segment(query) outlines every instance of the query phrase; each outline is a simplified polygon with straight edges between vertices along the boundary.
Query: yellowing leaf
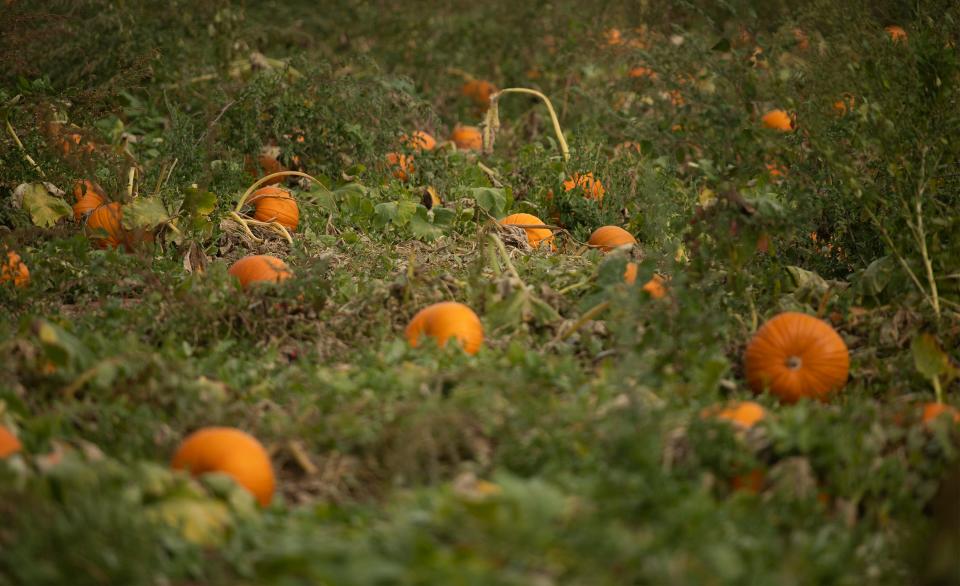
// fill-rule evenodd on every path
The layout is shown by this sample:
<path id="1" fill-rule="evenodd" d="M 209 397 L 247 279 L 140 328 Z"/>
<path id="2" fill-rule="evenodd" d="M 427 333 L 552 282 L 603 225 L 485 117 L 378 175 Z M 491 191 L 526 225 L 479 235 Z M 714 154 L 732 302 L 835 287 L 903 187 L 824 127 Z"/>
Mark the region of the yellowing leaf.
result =
<path id="1" fill-rule="evenodd" d="M 51 227 L 61 219 L 72 215 L 72 207 L 62 199 L 51 194 L 47 187 L 42 183 L 38 183 L 23 184 L 17 188 L 17 193 L 20 197 L 24 209 L 30 214 L 31 220 L 35 225 L 42 227 Z"/>
<path id="2" fill-rule="evenodd" d="M 136 199 L 123 207 L 123 214 L 122 223 L 124 228 L 128 230 L 142 229 L 152 229 L 168 221 L 170 217 L 159 198 L 153 197 L 146 197 Z"/>

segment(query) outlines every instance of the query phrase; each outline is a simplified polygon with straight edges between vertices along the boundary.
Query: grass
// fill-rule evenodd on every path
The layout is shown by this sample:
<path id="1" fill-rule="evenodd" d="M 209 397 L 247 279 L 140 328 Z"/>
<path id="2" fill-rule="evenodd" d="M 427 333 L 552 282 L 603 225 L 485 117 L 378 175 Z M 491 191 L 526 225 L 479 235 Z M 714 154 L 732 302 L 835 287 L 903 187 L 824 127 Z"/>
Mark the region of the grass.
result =
<path id="1" fill-rule="evenodd" d="M 16 432 L 24 450 L 0 463 L 0 584 L 942 584 L 958 573 L 955 503 L 960 432 L 948 416 L 924 425 L 920 405 L 938 399 L 957 407 L 959 167 L 960 129 L 957 8 L 950 3 L 694 2 L 665 6 L 559 2 L 540 8 L 504 3 L 302 3 L 48 1 L 0 7 L 7 23 L 0 41 L 0 114 L 11 124 L 0 150 L 0 242 L 20 254 L 31 271 L 28 287 L 0 286 L 0 423 Z M 784 404 L 746 387 L 743 348 L 762 322 L 782 311 L 802 311 L 829 320 L 852 351 L 850 381 L 831 401 Z M 265 443 L 279 480 L 274 503 L 262 511 L 230 480 L 216 476 L 193 480 L 167 466 L 183 437 L 205 425 L 239 426 Z M 79 178 L 92 178 L 131 212 L 124 220 L 156 234 L 153 243 L 133 250 L 100 250 L 72 216 L 48 221 L 13 195 L 19 185 L 44 180 L 68 193 Z M 288 179 L 302 214 L 291 244 L 262 226 L 249 238 L 228 216 L 254 178 L 246 169 L 264 146 L 278 148 L 282 165 L 308 171 L 321 185 Z M 456 123 L 479 125 L 486 112 L 459 91 L 470 76 L 543 92 L 555 105 L 572 156 L 565 161 L 547 112 L 537 99 L 511 94 L 499 102 L 501 128 L 492 153 L 460 152 L 445 142 Z M 472 306 L 485 324 L 485 346 L 475 357 L 431 343 L 410 349 L 402 333 L 411 316 L 428 304 L 449 299 Z M 262 252 L 284 257 L 296 278 L 243 292 L 226 272 L 236 258 Z M 524 211 L 556 227 L 557 251 L 531 250 L 494 220 Z M 706 409 L 746 398 L 762 403 L 769 416 L 748 432 L 700 414 Z M 618 224 L 637 236 L 638 247 L 605 255 L 583 246 L 593 229 Z M 766 131 L 759 117 L 777 107 L 797 116 L 794 133 Z M 604 183 L 602 203 L 562 183 L 587 171 Z M 420 128 L 442 143 L 432 152 L 412 152 L 399 137 Z M 394 178 L 385 153 L 403 152 L 416 160 L 409 181 Z M 656 272 L 669 278 L 661 300 L 641 289 Z M 63 132 L 76 133 L 94 152 L 59 147 Z M 622 283 L 627 261 L 640 264 L 635 287 Z M 894 44 L 882 29 L 902 25 L 909 40 Z M 846 93 L 855 99 L 842 116 L 832 105 Z M 755 491 L 736 487 L 754 472 L 762 479 Z M 443 204 L 426 206 L 426 187 L 434 187 Z M 656 72 L 656 78 L 628 75 L 638 65 Z"/>

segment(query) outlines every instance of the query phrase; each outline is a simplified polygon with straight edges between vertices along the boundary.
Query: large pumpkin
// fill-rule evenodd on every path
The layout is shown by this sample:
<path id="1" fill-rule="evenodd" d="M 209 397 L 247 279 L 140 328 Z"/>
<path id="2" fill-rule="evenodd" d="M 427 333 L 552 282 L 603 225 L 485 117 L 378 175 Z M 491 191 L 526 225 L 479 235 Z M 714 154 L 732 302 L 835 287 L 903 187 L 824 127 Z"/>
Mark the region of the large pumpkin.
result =
<path id="1" fill-rule="evenodd" d="M 474 126 L 467 126 L 457 125 L 454 129 L 450 139 L 455 143 L 458 149 L 465 150 L 480 150 L 483 146 L 483 140 L 481 130 Z"/>
<path id="2" fill-rule="evenodd" d="M 0 459 L 6 458 L 21 451 L 22 446 L 17 437 L 4 426 L 0 425 Z"/>
<path id="3" fill-rule="evenodd" d="M 116 248 L 127 242 L 127 235 L 121 224 L 122 214 L 121 204 L 117 202 L 111 202 L 98 207 L 87 217 L 86 226 L 92 240 L 101 248 Z"/>
<path id="4" fill-rule="evenodd" d="M 288 190 L 281 188 L 269 186 L 257 190 L 250 197 L 248 202 L 255 207 L 254 219 L 264 222 L 276 221 L 290 230 L 296 230 L 299 222 L 299 209 L 296 201 Z"/>
<path id="5" fill-rule="evenodd" d="M 636 244 L 637 242 L 633 235 L 618 226 L 604 226 L 595 230 L 591 235 L 588 242 L 589 246 L 608 252 L 618 247 L 630 244 Z"/>
<path id="6" fill-rule="evenodd" d="M 179 447 L 172 460 L 172 468 L 186 470 L 195 476 L 207 473 L 216 472 L 227 474 L 252 494 L 263 507 L 270 504 L 275 488 L 275 477 L 268 454 L 258 440 L 241 430 L 225 427 L 208 427 L 197 431 L 187 437 Z"/>
<path id="7" fill-rule="evenodd" d="M 246 288 L 253 283 L 266 282 L 279 283 L 291 277 L 292 273 L 284 261 L 271 255 L 251 255 L 238 260 L 228 269 L 228 273 L 238 279 L 242 288 Z"/>
<path id="8" fill-rule="evenodd" d="M 408 325 L 405 332 L 406 337 L 411 346 L 417 347 L 422 337 L 427 336 L 435 338 L 438 345 L 444 347 L 450 338 L 454 338 L 460 342 L 465 352 L 469 354 L 475 354 L 481 347 L 483 340 L 483 327 L 476 313 L 466 305 L 455 302 L 443 302 L 426 307 L 415 315 Z"/>
<path id="9" fill-rule="evenodd" d="M 7 261 L 0 266 L 0 283 L 12 282 L 15 287 L 25 287 L 29 282 L 29 272 L 28 268 L 19 255 L 13 251 L 7 251 Z"/>
<path id="10" fill-rule="evenodd" d="M 75 202 L 72 207 L 75 220 L 79 222 L 86 215 L 107 202 L 104 195 L 95 184 L 88 180 L 76 181 L 73 190 L 73 194 L 75 198 Z"/>
<path id="11" fill-rule="evenodd" d="M 547 228 L 528 228 L 524 228 L 528 242 L 533 248 L 537 248 L 543 244 L 548 244 L 552 249 L 554 237 L 552 231 Z M 501 220 L 499 224 L 506 225 L 512 225 L 531 226 L 544 225 L 543 221 L 531 214 L 521 213 L 517 213 L 508 216 Z"/>
<path id="12" fill-rule="evenodd" d="M 782 400 L 791 403 L 805 397 L 824 400 L 845 385 L 849 370 L 849 352 L 843 340 L 831 326 L 821 320 L 802 313 L 788 312 L 774 317 L 761 327 L 747 346 L 745 357 L 745 367 L 747 382 L 756 393 L 768 389 Z"/>

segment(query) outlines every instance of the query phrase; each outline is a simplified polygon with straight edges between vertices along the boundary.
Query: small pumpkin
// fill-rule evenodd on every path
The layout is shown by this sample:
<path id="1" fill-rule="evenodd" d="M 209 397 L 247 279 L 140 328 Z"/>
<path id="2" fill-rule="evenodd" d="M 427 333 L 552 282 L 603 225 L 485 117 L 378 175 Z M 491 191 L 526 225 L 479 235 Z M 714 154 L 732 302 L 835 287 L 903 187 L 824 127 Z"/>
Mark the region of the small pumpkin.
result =
<path id="1" fill-rule="evenodd" d="M 4 264 L 0 265 L 0 283 L 12 282 L 15 287 L 25 287 L 29 282 L 29 270 L 26 264 L 22 260 L 18 253 L 11 251 L 7 251 L 7 260 Z"/>
<path id="2" fill-rule="evenodd" d="M 287 170 L 279 161 L 280 152 L 280 148 L 276 146 L 264 146 L 255 159 L 251 155 L 244 156 L 244 166 L 246 171 L 251 177 L 256 178 Z M 264 185 L 275 185 L 283 181 L 285 177 L 277 177 L 266 182 Z"/>
<path id="3" fill-rule="evenodd" d="M 584 174 L 574 173 L 571 179 L 565 180 L 563 184 L 565 191 L 569 192 L 578 187 L 582 188 L 587 198 L 597 201 L 598 203 L 602 202 L 605 194 L 605 190 L 601 182 L 593 177 L 592 171 Z"/>
<path id="4" fill-rule="evenodd" d="M 656 80 L 658 77 L 657 73 L 653 70 L 647 67 L 643 66 L 638 66 L 630 69 L 628 73 L 629 77 L 634 78 L 645 78 L 651 80 Z"/>
<path id="5" fill-rule="evenodd" d="M 291 277 L 292 273 L 284 261 L 271 255 L 251 255 L 240 259 L 233 263 L 227 272 L 238 279 L 242 288 L 246 289 L 251 284 L 263 282 L 279 283 Z"/>
<path id="6" fill-rule="evenodd" d="M 843 340 L 829 324 L 812 316 L 795 312 L 785 312 L 764 323 L 745 349 L 745 367 L 747 382 L 756 393 L 768 389 L 782 400 L 791 403 L 805 397 L 826 400 L 830 394 L 842 388 L 846 382 L 849 371 L 849 352 Z"/>
<path id="7" fill-rule="evenodd" d="M 405 335 L 411 346 L 417 347 L 422 337 L 427 336 L 435 338 L 439 346 L 443 347 L 451 337 L 459 341 L 465 352 L 472 355 L 478 352 L 483 342 L 483 328 L 479 318 L 473 310 L 466 305 L 456 302 L 441 302 L 427 307 L 418 312 L 409 323 L 405 331 Z"/>
<path id="8" fill-rule="evenodd" d="M 4 459 L 21 451 L 22 449 L 22 445 L 16 436 L 8 429 L 4 426 L 0 425 L 0 459 Z"/>
<path id="9" fill-rule="evenodd" d="M 902 27 L 895 25 L 890 25 L 883 28 L 893 43 L 906 42 L 908 37 L 906 31 Z"/>
<path id="10" fill-rule="evenodd" d="M 595 230 L 589 238 L 588 245 L 594 248 L 597 248 L 604 252 L 608 252 L 621 246 L 637 244 L 637 242 L 633 235 L 618 226 L 604 226 Z"/>
<path id="11" fill-rule="evenodd" d="M 483 140 L 481 130 L 474 126 L 469 126 L 457 125 L 452 132 L 451 139 L 456 145 L 458 149 L 465 150 L 480 150 L 483 146 Z"/>
<path id="12" fill-rule="evenodd" d="M 461 89 L 461 93 L 465 96 L 470 98 L 479 106 L 489 106 L 490 102 L 490 98 L 497 90 L 496 86 L 489 81 L 473 79 L 465 83 Z"/>
<path id="13" fill-rule="evenodd" d="M 428 133 L 424 131 L 416 131 L 410 136 L 405 135 L 401 137 L 401 142 L 407 145 L 414 150 L 419 150 L 432 151 L 436 146 L 436 139 Z"/>
<path id="14" fill-rule="evenodd" d="M 256 438 L 238 429 L 226 427 L 207 427 L 194 432 L 181 443 L 172 459 L 171 468 L 185 470 L 196 476 L 213 472 L 223 473 L 231 477 L 241 486 L 248 490 L 263 507 L 268 506 L 272 500 L 275 488 L 275 478 L 268 453 Z"/>
<path id="15" fill-rule="evenodd" d="M 386 159 L 391 168 L 393 168 L 393 176 L 400 181 L 407 181 L 411 175 L 415 170 L 413 163 L 414 159 L 412 155 L 407 155 L 396 152 L 391 152 L 386 154 Z"/>
<path id="16" fill-rule="evenodd" d="M 554 246 L 554 236 L 552 231 L 547 228 L 532 228 L 526 227 L 524 230 L 526 234 L 528 242 L 532 248 L 537 248 L 544 244 L 548 244 L 552 249 Z M 544 225 L 543 221 L 531 214 L 521 213 L 517 213 L 506 217 L 500 221 L 500 225 L 510 225 L 533 226 Z"/>
<path id="17" fill-rule="evenodd" d="M 250 197 L 248 202 L 255 207 L 254 218 L 259 221 L 266 222 L 276 221 L 290 230 L 296 230 L 299 222 L 299 209 L 296 201 L 288 190 L 272 186 L 268 186 L 257 190 Z"/>
<path id="18" fill-rule="evenodd" d="M 93 210 L 87 218 L 86 225 L 92 240 L 101 248 L 116 248 L 127 242 L 127 235 L 121 223 L 122 215 L 122 205 L 117 202 L 111 202 L 100 206 Z"/>
<path id="19" fill-rule="evenodd" d="M 88 180 L 76 181 L 73 190 L 73 194 L 75 198 L 75 202 L 72 207 L 74 214 L 75 221 L 80 221 L 88 214 L 98 207 L 107 202 L 102 191 L 92 182 Z"/>
<path id="20" fill-rule="evenodd" d="M 779 109 L 775 109 L 764 114 L 761 120 L 764 127 L 770 129 L 782 132 L 793 132 L 795 129 L 795 124 L 791 117 L 786 111 Z"/>
<path id="21" fill-rule="evenodd" d="M 643 285 L 642 290 L 646 292 L 653 298 L 658 299 L 665 297 L 666 295 L 665 279 L 658 274 L 654 274 L 652 278 Z M 638 272 L 638 265 L 633 262 L 629 262 L 625 268 L 624 277 L 624 281 L 629 285 L 635 284 Z"/>
<path id="22" fill-rule="evenodd" d="M 739 402 L 735 402 L 720 408 L 706 409 L 700 414 L 705 417 L 711 417 L 731 422 L 740 429 L 750 429 L 765 418 L 767 414 L 765 409 L 758 403 L 751 401 L 743 401 Z"/>
<path id="23" fill-rule="evenodd" d="M 929 424 L 946 414 L 954 423 L 960 423 L 960 412 L 954 407 L 943 403 L 929 402 L 922 405 L 922 415 L 921 419 L 923 424 Z"/>

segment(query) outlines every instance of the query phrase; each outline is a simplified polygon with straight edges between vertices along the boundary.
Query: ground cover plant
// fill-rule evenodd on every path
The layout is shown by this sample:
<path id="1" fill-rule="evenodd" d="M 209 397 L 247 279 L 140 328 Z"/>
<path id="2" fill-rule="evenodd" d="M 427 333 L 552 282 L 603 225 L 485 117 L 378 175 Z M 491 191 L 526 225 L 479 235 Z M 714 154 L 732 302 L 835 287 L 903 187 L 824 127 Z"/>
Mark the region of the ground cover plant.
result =
<path id="1" fill-rule="evenodd" d="M 954 2 L 572 2 L 305 2 L 7 0 L 0 9 L 0 466 L 0 584 L 957 584 L 960 573 L 960 10 Z"/>

